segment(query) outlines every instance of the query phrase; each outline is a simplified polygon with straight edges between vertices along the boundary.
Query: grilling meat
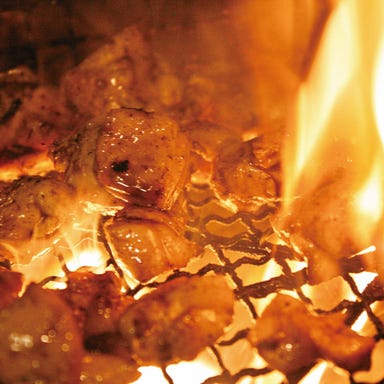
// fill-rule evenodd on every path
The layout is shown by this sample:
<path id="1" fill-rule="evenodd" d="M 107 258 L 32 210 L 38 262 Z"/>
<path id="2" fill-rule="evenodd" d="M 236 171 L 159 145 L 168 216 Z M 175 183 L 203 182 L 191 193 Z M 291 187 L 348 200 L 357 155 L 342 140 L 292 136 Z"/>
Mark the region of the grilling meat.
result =
<path id="1" fill-rule="evenodd" d="M 361 186 L 353 170 L 340 166 L 323 178 L 316 188 L 294 200 L 289 208 L 281 213 L 274 223 L 277 231 L 295 250 L 299 256 L 303 256 L 308 259 L 309 279 L 312 285 L 339 276 L 342 272 L 338 260 L 349 257 L 372 245 L 371 229 L 368 224 L 362 224 L 361 213 L 359 206 Z"/>
<path id="2" fill-rule="evenodd" d="M 52 175 L 51 177 L 30 177 L 22 178 L 9 185 L 0 195 L 0 239 L 7 241 L 30 240 L 38 239 L 48 237 L 57 231 L 63 222 L 68 216 L 71 210 L 75 196 L 74 190 L 67 184 Z"/>
<path id="3" fill-rule="evenodd" d="M 273 201 L 277 195 L 276 185 L 274 180 L 270 173 L 260 166 L 260 161 L 255 158 L 253 150 L 252 142 L 243 142 L 239 140 L 228 140 L 221 145 L 214 165 L 213 182 L 216 191 L 222 198 L 231 200 L 240 210 L 255 212 L 262 205 Z"/>
<path id="4" fill-rule="evenodd" d="M 163 366 L 183 360 L 191 360 L 202 350 L 216 341 L 219 337 L 223 335 L 224 329 L 232 320 L 234 301 L 234 295 L 223 276 L 195 276 L 190 278 L 184 277 L 177 278 L 162 285 L 155 290 L 144 296 L 127 308 L 120 320 L 119 328 L 123 338 L 127 343 L 133 354 L 142 364 Z"/>
<path id="5" fill-rule="evenodd" d="M 79 328 L 84 334 L 85 338 L 94 334 L 112 333 L 116 331 L 118 319 L 126 307 L 131 303 L 133 299 L 120 293 L 122 288 L 120 279 L 112 272 L 108 271 L 102 274 L 95 274 L 91 272 L 78 270 L 80 271 L 72 272 L 67 276 L 67 287 L 63 290 L 58 291 L 59 294 L 70 307 L 72 310 Z"/>
<path id="6" fill-rule="evenodd" d="M 342 314 L 316 315 L 310 313 L 302 302 L 286 295 L 278 295 L 265 310 L 248 336 L 251 343 L 257 347 L 260 354 L 272 367 L 281 371 L 286 374 L 292 373 L 310 365 L 320 358 L 326 359 L 347 370 L 352 371 L 369 368 L 370 362 L 370 356 L 375 343 L 373 337 L 365 337 L 358 334 L 345 325 Z"/>
<path id="7" fill-rule="evenodd" d="M 183 267 L 187 264 L 189 260 L 197 255 L 198 249 L 196 245 L 185 238 L 178 229 L 178 225 L 174 222 L 169 214 L 163 212 L 150 209 L 126 209 L 123 211 L 119 212 L 117 216 L 112 218 L 105 223 L 104 228 L 108 242 L 111 247 L 113 255 L 120 266 L 136 279 L 141 282 L 145 282 L 162 273 L 170 271 L 174 269 Z"/>
<path id="8" fill-rule="evenodd" d="M 0 382 L 10 384 L 26 383 L 31 384 L 39 382 L 54 384 L 75 384 L 80 382 L 81 361 L 83 353 L 80 334 L 69 307 L 62 301 L 56 292 L 43 289 L 36 285 L 30 285 L 23 296 L 0 310 L 0 362 Z"/>
<path id="9" fill-rule="evenodd" d="M 90 119 L 104 114 L 113 108 L 125 107 L 138 108 L 149 107 L 148 102 L 151 86 L 151 64 L 149 50 L 141 34 L 135 27 L 128 27 L 109 42 L 88 57 L 78 66 L 66 74 L 61 85 L 62 91 L 67 102 L 72 109 L 83 118 Z"/>
<path id="10" fill-rule="evenodd" d="M 106 122 L 98 137 L 96 153 L 96 173 L 100 183 L 112 193 L 119 196 L 129 204 L 136 205 L 154 207 L 165 210 L 170 209 L 176 200 L 186 180 L 189 149 L 183 135 L 179 134 L 177 124 L 166 116 L 154 113 L 149 113 L 139 110 L 122 108 L 109 111 Z"/>

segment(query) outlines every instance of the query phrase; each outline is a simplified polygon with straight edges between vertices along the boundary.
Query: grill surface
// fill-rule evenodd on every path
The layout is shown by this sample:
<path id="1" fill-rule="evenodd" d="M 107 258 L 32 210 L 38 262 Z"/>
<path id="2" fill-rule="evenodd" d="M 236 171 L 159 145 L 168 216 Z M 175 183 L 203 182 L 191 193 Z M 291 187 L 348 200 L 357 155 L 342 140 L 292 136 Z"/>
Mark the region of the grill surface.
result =
<path id="1" fill-rule="evenodd" d="M 186 235 L 192 240 L 206 248 L 200 264 L 193 264 L 184 270 L 176 271 L 166 278 L 168 280 L 181 275 L 205 274 L 211 271 L 226 274 L 231 282 L 237 299 L 237 313 L 241 313 L 241 318 L 218 343 L 209 347 L 212 356 L 222 372 L 205 380 L 203 384 L 226 383 L 237 383 L 246 378 L 260 378 L 271 371 L 270 367 L 256 368 L 252 362 L 256 354 L 247 343 L 245 339 L 252 323 L 258 316 L 258 309 L 268 295 L 284 290 L 293 291 L 305 302 L 311 302 L 302 289 L 307 283 L 307 270 L 305 266 L 298 270 L 292 268 L 293 253 L 288 247 L 272 244 L 273 232 L 270 222 L 271 216 L 277 209 L 276 203 L 266 204 L 253 214 L 240 211 L 235 213 L 223 205 L 216 197 L 209 185 L 196 185 L 190 184 L 186 191 L 189 222 Z M 4 1 L 1 10 L 10 10 L 19 9 L 36 12 L 37 21 L 42 20 L 36 9 L 41 7 L 53 13 L 58 12 L 51 4 L 56 3 L 60 11 L 65 10 L 65 22 L 54 26 L 57 30 L 55 37 L 50 36 L 48 41 L 42 36 L 36 39 L 24 40 L 16 40 L 20 33 L 12 40 L 0 47 L 0 63 L 3 70 L 22 64 L 26 64 L 39 73 L 44 82 L 56 82 L 62 72 L 76 64 L 83 57 L 104 41 L 103 31 L 108 34 L 118 31 L 126 21 L 123 16 L 131 4 L 127 2 L 117 2 L 121 5 L 105 17 L 104 29 L 87 36 L 70 22 L 76 20 L 75 9 L 72 2 L 46 2 L 42 1 L 12 2 Z M 375 281 L 369 284 L 363 292 L 359 292 L 352 274 L 363 272 L 366 260 L 375 255 L 369 254 L 346 259 L 340 261 L 344 272 L 342 277 L 355 295 L 356 300 L 343 300 L 333 308 L 323 312 L 346 312 L 348 325 L 352 325 L 364 311 L 374 328 L 377 342 L 384 337 L 384 324 L 372 308 L 372 304 L 382 302 L 384 298 L 384 289 Z M 156 16 L 165 2 L 142 1 L 139 10 L 129 12 L 129 23 L 147 23 L 141 16 L 145 10 L 151 13 L 151 19 L 156 27 L 162 27 L 161 17 Z M 192 8 L 201 6 L 202 2 L 194 2 L 187 10 L 177 6 L 177 2 L 170 2 L 174 13 L 167 16 L 169 20 L 174 18 L 178 24 L 192 22 L 184 15 L 193 12 Z M 206 20 L 214 18 L 218 7 L 222 8 L 226 2 L 215 2 L 207 9 Z M 291 383 L 296 383 L 308 373 L 309 369 L 293 377 L 286 378 Z M 148 286 L 156 286 L 162 282 L 157 282 L 137 286 L 132 293 L 137 293 Z M 265 274 L 271 264 L 280 272 L 270 277 Z M 171 384 L 175 381 L 165 367 L 163 371 L 165 379 Z M 66 57 L 65 61 L 59 63 L 51 60 L 57 56 Z M 248 357 L 239 362 L 233 357 L 240 354 Z M 351 375 L 349 383 L 356 383 Z M 119 17 L 119 11 L 123 7 L 124 11 Z M 114 20 L 113 28 L 109 20 Z"/>

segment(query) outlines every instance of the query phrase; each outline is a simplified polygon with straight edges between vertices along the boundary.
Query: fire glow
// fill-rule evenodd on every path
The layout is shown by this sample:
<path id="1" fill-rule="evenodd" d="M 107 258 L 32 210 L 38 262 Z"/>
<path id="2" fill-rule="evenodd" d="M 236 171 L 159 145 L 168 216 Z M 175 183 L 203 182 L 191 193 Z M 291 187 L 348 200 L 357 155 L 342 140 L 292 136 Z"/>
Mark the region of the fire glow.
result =
<path id="1" fill-rule="evenodd" d="M 333 212 L 326 210 L 326 214 L 337 216 L 339 225 L 331 228 L 337 232 L 350 232 L 340 237 L 340 246 L 343 241 L 353 244 L 352 248 L 357 252 L 371 245 L 379 223 L 383 215 L 383 169 L 384 159 L 382 142 L 384 127 L 383 123 L 384 81 L 383 29 L 384 5 L 380 0 L 367 2 L 345 0 L 338 3 L 328 22 L 311 70 L 307 78 L 299 89 L 294 115 L 292 132 L 288 132 L 284 155 L 284 205 L 283 212 L 294 212 L 297 196 L 305 196 L 304 199 L 311 199 L 311 195 L 322 187 L 329 196 L 321 198 L 317 208 L 321 211 L 328 204 L 327 199 L 339 200 L 339 205 L 333 204 Z M 330 254 L 335 250 L 328 248 Z M 317 215 L 322 218 L 322 212 Z"/>
<path id="2" fill-rule="evenodd" d="M 303 196 L 307 198 L 331 177 L 331 187 L 336 186 L 336 191 L 330 198 L 337 198 L 338 192 L 346 193 L 344 201 L 353 198 L 353 202 L 334 215 L 345 214 L 344 224 L 338 227 L 338 233 L 356 246 L 356 252 L 373 245 L 383 220 L 384 172 L 384 155 L 383 151 L 384 133 L 384 36 L 381 25 L 384 18 L 384 1 L 373 0 L 369 3 L 358 0 L 340 0 L 331 15 L 312 68 L 299 90 L 284 153 L 284 190 L 282 216 L 294 216 L 297 198 Z M 79 209 L 79 219 L 50 250 L 43 250 L 49 255 L 43 260 L 59 254 L 69 272 L 85 267 L 98 274 L 103 272 L 110 256 L 97 237 L 99 217 Z M 175 384 L 210 382 L 209 378 L 222 373 L 222 368 L 208 348 L 194 360 L 168 366 L 165 371 L 157 367 L 148 366 L 139 368 L 142 375 L 135 384 L 170 383 L 166 376 L 171 376 Z M 320 361 L 305 377 L 300 383 L 327 382 L 325 376 L 349 380 L 346 372 L 333 367 L 331 363 Z M 342 299 L 356 299 L 355 295 L 338 282 L 333 279 L 323 284 L 315 285 L 303 290 L 312 300 L 318 294 L 324 302 L 324 289 L 330 292 L 337 286 L 339 303 Z M 252 275 L 253 270 L 244 264 L 245 268 L 251 270 L 244 285 L 280 277 L 282 270 L 275 262 L 265 266 L 263 277 Z M 256 378 L 251 377 L 241 378 L 239 383 L 269 383 L 284 380 L 282 372 L 274 371 Z M 361 293 L 377 274 L 364 272 L 354 278 L 358 289 Z M 262 312 L 272 294 L 252 304 L 259 316 Z M 357 332 L 363 328 L 369 317 L 364 312 L 352 326 Z M 63 275 L 62 265 L 55 259 L 55 264 L 45 273 Z M 266 362 L 257 354 L 255 368 L 265 368 Z M 300 271 L 307 264 L 302 260 L 296 260 L 297 268 L 294 272 Z M 237 213 L 238 209 L 229 201 L 226 207 L 232 213 Z M 300 249 L 302 243 L 293 241 L 294 248 Z M 32 268 L 39 269 L 42 263 L 38 261 Z M 310 238 L 311 245 L 317 242 Z"/>

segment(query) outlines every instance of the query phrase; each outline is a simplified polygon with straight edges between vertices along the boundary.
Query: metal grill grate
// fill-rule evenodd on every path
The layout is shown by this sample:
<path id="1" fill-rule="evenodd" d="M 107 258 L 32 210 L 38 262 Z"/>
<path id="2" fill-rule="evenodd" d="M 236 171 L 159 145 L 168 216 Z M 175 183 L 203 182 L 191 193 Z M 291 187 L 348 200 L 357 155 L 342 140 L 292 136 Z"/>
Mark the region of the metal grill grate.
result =
<path id="1" fill-rule="evenodd" d="M 293 258 L 292 250 L 285 246 L 273 244 L 267 240 L 273 232 L 269 221 L 275 209 L 273 205 L 261 207 L 256 214 L 241 212 L 234 213 L 224 207 L 214 194 L 209 185 L 191 185 L 187 192 L 188 208 L 190 220 L 187 236 L 197 243 L 210 249 L 215 255 L 216 261 L 210 261 L 193 272 L 186 270 L 175 271 L 167 280 L 183 275 L 199 274 L 203 275 L 211 271 L 226 274 L 234 284 L 234 291 L 239 303 L 247 308 L 250 318 L 257 319 L 257 303 L 271 294 L 284 290 L 295 291 L 304 302 L 311 302 L 310 298 L 304 294 L 302 288 L 308 282 L 306 266 L 296 272 L 291 269 L 290 262 Z M 384 337 L 384 324 L 371 308 L 371 304 L 384 300 L 384 291 L 381 285 L 375 280 L 367 286 L 363 292 L 359 291 L 352 274 L 362 272 L 367 258 L 374 256 L 369 254 L 341 260 L 344 272 L 342 277 L 356 296 L 356 301 L 344 300 L 331 310 L 318 312 L 325 313 L 345 312 L 348 325 L 352 325 L 364 311 L 376 328 L 376 340 L 378 341 Z M 258 383 L 263 381 L 263 376 L 273 371 L 270 367 L 255 368 L 252 364 L 240 368 L 231 366 L 228 357 L 238 353 L 238 343 L 244 341 L 250 328 L 246 327 L 226 335 L 216 344 L 209 347 L 222 373 L 206 379 L 202 384 L 226 383 L 231 384 L 238 383 L 247 378 L 250 380 L 258 378 Z M 269 262 L 273 262 L 282 269 L 279 275 L 269 278 L 263 278 L 265 267 Z M 259 268 L 262 272 L 252 281 L 244 282 L 240 271 L 241 267 L 250 268 L 256 272 Z M 307 375 L 312 367 L 298 375 L 286 378 L 284 382 L 297 383 Z M 165 367 L 163 371 L 165 379 L 172 384 L 174 380 Z M 135 293 L 147 286 L 156 286 L 160 283 L 154 283 L 137 286 Z M 356 383 L 350 374 L 349 383 Z M 219 235 L 220 230 L 223 235 Z"/>

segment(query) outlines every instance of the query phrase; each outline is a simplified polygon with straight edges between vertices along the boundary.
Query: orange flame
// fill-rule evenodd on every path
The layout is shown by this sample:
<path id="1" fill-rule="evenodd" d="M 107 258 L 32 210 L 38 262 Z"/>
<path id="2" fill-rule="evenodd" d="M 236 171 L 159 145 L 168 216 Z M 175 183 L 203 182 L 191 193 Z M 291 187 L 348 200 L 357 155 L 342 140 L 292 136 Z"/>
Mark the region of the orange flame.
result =
<path id="1" fill-rule="evenodd" d="M 299 90 L 292 121 L 292 130 L 288 132 L 284 155 L 284 198 L 283 215 L 292 212 L 297 196 L 305 196 L 310 199 L 312 194 L 331 180 L 331 189 L 335 184 L 334 194 L 345 192 L 343 207 L 340 212 L 345 216 L 345 227 L 337 230 L 346 231 L 357 247 L 361 249 L 370 245 L 378 224 L 383 215 L 384 159 L 382 142 L 384 135 L 384 36 L 384 2 L 377 0 L 366 2 L 355 0 L 340 0 L 329 20 L 312 68 L 306 80 Z"/>

